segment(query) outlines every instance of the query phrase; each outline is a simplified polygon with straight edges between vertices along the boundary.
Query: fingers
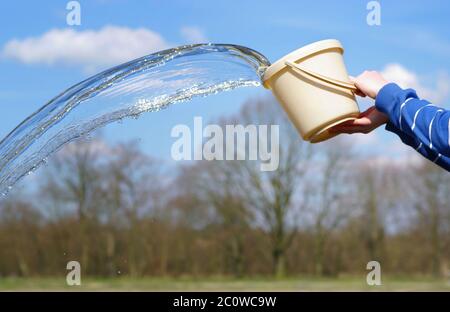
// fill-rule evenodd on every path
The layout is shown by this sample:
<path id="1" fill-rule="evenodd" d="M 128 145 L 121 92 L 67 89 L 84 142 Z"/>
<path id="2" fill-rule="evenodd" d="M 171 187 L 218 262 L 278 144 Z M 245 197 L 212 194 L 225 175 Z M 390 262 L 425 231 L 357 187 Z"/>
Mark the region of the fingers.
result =
<path id="1" fill-rule="evenodd" d="M 336 127 L 331 128 L 330 127 L 329 132 L 334 133 L 342 133 L 349 134 L 358 133 L 362 133 L 366 134 L 370 132 L 373 129 L 368 128 L 365 126 L 343 126 L 338 128 Z"/>
<path id="2" fill-rule="evenodd" d="M 332 133 L 344 133 L 348 134 L 357 133 L 365 133 L 365 134 L 370 132 L 385 122 L 383 114 L 377 111 L 375 106 L 372 106 L 360 114 L 357 119 L 344 122 L 337 125 L 328 130 Z"/>
<path id="3" fill-rule="evenodd" d="M 352 91 L 357 95 L 361 97 L 366 97 L 366 94 L 365 94 L 361 91 L 359 89 Z"/>
<path id="4" fill-rule="evenodd" d="M 375 99 L 379 91 L 382 87 L 388 83 L 382 76 L 381 74 L 375 71 L 370 71 L 366 70 L 356 78 L 355 77 L 354 82 L 358 89 L 371 98 Z"/>
<path id="5" fill-rule="evenodd" d="M 352 125 L 350 126 L 369 126 L 371 124 L 371 120 L 370 119 L 366 117 L 364 117 L 354 120 Z"/>
<path id="6" fill-rule="evenodd" d="M 360 114 L 358 118 L 354 120 L 350 120 L 339 124 L 329 129 L 330 132 L 335 133 L 344 133 L 348 134 L 357 133 L 370 133 L 373 129 L 373 121 L 369 118 L 371 113 L 375 108 L 371 107 Z"/>
<path id="7" fill-rule="evenodd" d="M 350 80 L 358 89 L 353 91 L 355 94 L 361 97 L 366 97 L 366 93 L 365 95 L 358 87 L 357 82 L 357 78 L 353 77 L 354 76 L 349 76 Z"/>
<path id="8" fill-rule="evenodd" d="M 365 118 L 361 118 L 354 120 L 348 121 L 341 124 L 339 124 L 329 129 L 330 132 L 335 133 L 344 133 L 348 134 L 357 133 L 368 133 L 373 130 L 371 126 L 371 123 L 369 119 L 364 117 Z"/>
<path id="9" fill-rule="evenodd" d="M 370 120 L 368 118 L 364 117 L 363 118 L 359 118 L 354 120 L 350 120 L 334 126 L 334 128 L 351 127 L 362 126 L 366 126 L 370 124 Z"/>

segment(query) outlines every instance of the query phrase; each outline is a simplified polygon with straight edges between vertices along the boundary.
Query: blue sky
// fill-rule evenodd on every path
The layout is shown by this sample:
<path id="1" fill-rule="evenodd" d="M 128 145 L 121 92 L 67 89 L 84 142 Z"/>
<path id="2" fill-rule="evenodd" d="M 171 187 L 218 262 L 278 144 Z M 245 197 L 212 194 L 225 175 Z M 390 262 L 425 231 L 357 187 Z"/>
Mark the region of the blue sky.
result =
<path id="1" fill-rule="evenodd" d="M 381 1 L 381 26 L 369 26 L 366 22 L 368 1 L 351 0 L 345 1 L 169 1 L 81 0 L 81 26 L 70 26 L 66 25 L 66 1 L 16 1 L 0 2 L 0 136 L 3 137 L 20 122 L 50 99 L 65 89 L 94 73 L 95 55 L 82 59 L 72 55 L 61 58 L 55 49 L 70 49 L 70 43 L 63 42 L 59 47 L 47 47 L 47 57 L 37 56 L 34 47 L 27 48 L 22 58 L 6 53 L 5 47 L 14 40 L 21 42 L 28 38 L 41 39 L 52 30 L 73 29 L 76 33 L 100 32 L 108 26 L 117 27 L 134 33 L 137 29 L 144 29 L 146 35 L 154 38 L 135 50 L 143 55 L 163 47 L 173 46 L 198 41 L 239 44 L 258 50 L 273 61 L 291 51 L 311 42 L 329 38 L 339 39 L 345 47 L 345 59 L 350 74 L 355 75 L 367 68 L 385 71 L 392 78 L 411 85 L 442 105 L 447 105 L 450 65 L 450 1 Z M 235 91 L 174 106 L 157 114 L 146 114 L 138 120 L 129 120 L 108 126 L 102 130 L 108 140 L 125 140 L 139 138 L 142 146 L 147 152 L 163 158 L 168 157 L 173 140 L 170 136 L 170 129 L 177 123 L 192 124 L 192 116 L 202 116 L 207 120 L 235 112 L 248 97 L 269 94 L 265 89 L 257 88 Z M 391 147 L 401 143 L 380 128 L 365 144 L 379 140 Z M 26 62 L 24 57 L 30 54 L 36 57 L 30 62 Z"/>

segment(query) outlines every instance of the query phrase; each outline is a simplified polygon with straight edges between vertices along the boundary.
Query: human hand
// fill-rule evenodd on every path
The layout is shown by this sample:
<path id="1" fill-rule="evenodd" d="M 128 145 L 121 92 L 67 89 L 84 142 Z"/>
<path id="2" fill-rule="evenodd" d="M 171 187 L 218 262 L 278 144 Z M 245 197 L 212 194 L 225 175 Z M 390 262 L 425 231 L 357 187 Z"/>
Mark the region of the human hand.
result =
<path id="1" fill-rule="evenodd" d="M 368 96 L 375 99 L 380 89 L 388 83 L 381 74 L 375 71 L 365 71 L 357 77 L 350 77 L 350 78 L 358 89 L 355 93 L 360 96 Z"/>
<path id="2" fill-rule="evenodd" d="M 345 133 L 349 134 L 354 133 L 368 133 L 380 126 L 386 123 L 389 119 L 387 115 L 377 110 L 375 106 L 373 106 L 368 109 L 360 114 L 356 120 L 352 120 L 344 122 L 333 127 L 328 130 L 332 133 Z"/>
<path id="3" fill-rule="evenodd" d="M 368 133 L 386 123 L 389 119 L 387 115 L 377 110 L 375 106 L 373 106 L 360 114 L 356 120 L 351 120 L 337 125 L 329 129 L 330 132 L 335 133 Z M 358 95 L 363 97 L 368 96 L 375 99 L 380 89 L 388 83 L 377 71 L 365 71 L 357 77 L 350 77 L 350 78 L 358 89 L 355 93 Z"/>

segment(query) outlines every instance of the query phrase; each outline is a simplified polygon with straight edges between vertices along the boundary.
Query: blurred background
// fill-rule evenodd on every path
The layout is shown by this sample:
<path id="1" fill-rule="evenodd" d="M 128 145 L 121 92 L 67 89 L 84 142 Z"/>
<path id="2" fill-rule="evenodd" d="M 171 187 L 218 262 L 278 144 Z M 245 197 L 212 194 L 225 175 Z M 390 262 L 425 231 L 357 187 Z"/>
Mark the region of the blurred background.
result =
<path id="1" fill-rule="evenodd" d="M 0 199 L 0 290 L 33 289 L 101 290 L 450 290 L 450 177 L 448 173 L 417 155 L 413 149 L 403 146 L 399 138 L 381 128 L 367 135 L 343 135 L 324 143 L 313 145 L 302 142 L 276 101 L 262 88 L 244 88 L 175 105 L 165 110 L 110 125 L 67 145 Z M 350 74 L 356 75 L 366 69 L 379 70 L 389 79 L 417 90 L 420 96 L 448 109 L 450 86 L 450 36 L 448 16 L 450 4 L 430 1 L 376 1 L 381 9 L 380 25 L 368 25 L 368 1 L 244 1 L 211 2 L 98 0 L 81 2 L 81 25 L 67 26 L 67 1 L 37 2 L 18 1 L 0 4 L 0 138 L 6 136 L 16 125 L 61 91 L 101 70 L 149 53 L 187 43 L 207 42 L 240 44 L 258 50 L 272 61 L 308 43 L 328 38 L 340 39 L 345 49 L 344 57 Z M 225 124 L 280 124 L 280 166 L 275 172 L 261 172 L 258 161 L 174 161 L 171 156 L 171 129 L 178 124 L 193 125 L 193 116 L 202 116 L 205 123 Z M 369 287 L 366 282 L 367 263 L 372 260 L 380 262 L 383 286 Z M 82 286 L 66 286 L 67 263 L 73 259 L 81 264 Z M 373 104 L 369 100 L 358 98 L 362 110 Z"/>

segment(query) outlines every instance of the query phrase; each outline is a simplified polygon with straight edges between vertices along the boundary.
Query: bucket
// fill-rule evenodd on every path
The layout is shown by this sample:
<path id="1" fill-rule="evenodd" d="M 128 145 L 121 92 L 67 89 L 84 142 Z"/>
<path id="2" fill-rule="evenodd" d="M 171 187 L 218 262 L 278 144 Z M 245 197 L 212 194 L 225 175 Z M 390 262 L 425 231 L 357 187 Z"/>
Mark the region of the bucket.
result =
<path id="1" fill-rule="evenodd" d="M 263 78 L 263 86 L 271 90 L 304 140 L 314 143 L 326 140 L 336 135 L 328 131 L 328 129 L 344 121 L 356 119 L 360 113 L 354 92 L 356 88 L 349 79 L 343 58 L 343 47 L 338 40 L 330 39 L 313 43 L 303 47 L 285 56 L 271 65 L 265 72 Z"/>

